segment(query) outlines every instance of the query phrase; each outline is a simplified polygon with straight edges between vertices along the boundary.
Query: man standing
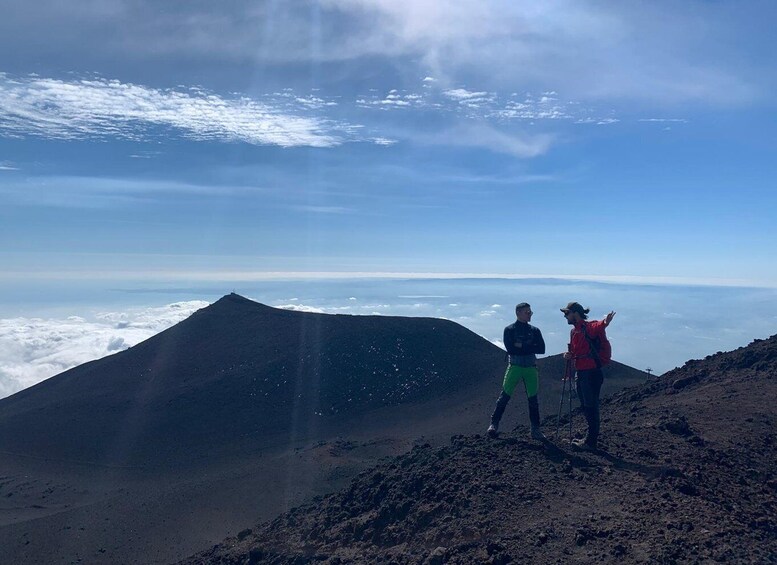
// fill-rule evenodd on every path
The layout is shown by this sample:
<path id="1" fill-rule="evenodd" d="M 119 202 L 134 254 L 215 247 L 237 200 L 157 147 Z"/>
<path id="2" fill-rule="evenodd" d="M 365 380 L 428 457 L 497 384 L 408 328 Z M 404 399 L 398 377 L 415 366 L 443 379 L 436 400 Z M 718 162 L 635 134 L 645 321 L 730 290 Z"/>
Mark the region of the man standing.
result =
<path id="1" fill-rule="evenodd" d="M 578 302 L 570 302 L 566 307 L 561 309 L 569 325 L 573 326 L 570 333 L 570 342 L 564 358 L 571 361 L 576 372 L 575 383 L 578 397 L 588 425 L 587 433 L 585 439 L 575 439 L 572 444 L 582 449 L 596 450 L 600 426 L 599 399 L 603 378 L 601 367 L 610 361 L 610 352 L 605 330 L 615 315 L 614 311 L 609 312 L 603 321 L 587 321 L 588 309 L 584 309 Z"/>
<path id="2" fill-rule="evenodd" d="M 517 384 L 523 381 L 528 401 L 532 438 L 541 441 L 546 439 L 540 429 L 540 420 L 538 402 L 538 372 L 536 364 L 536 354 L 545 354 L 545 344 L 541 333 L 539 329 L 529 324 L 533 313 L 529 304 L 522 302 L 515 307 L 517 319 L 515 323 L 505 328 L 503 338 L 505 347 L 509 357 L 509 364 L 503 380 L 503 389 L 499 397 L 487 432 L 490 437 L 496 437 L 500 420 Z"/>

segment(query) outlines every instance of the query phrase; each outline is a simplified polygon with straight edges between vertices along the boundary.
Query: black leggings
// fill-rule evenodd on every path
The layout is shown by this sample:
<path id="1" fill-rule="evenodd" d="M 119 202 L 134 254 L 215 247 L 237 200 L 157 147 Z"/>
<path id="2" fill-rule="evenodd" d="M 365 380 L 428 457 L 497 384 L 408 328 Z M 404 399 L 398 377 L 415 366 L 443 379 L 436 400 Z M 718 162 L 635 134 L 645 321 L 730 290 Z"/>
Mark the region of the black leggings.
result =
<path id="1" fill-rule="evenodd" d="M 600 392 L 603 381 L 603 375 L 601 369 L 579 370 L 576 376 L 576 388 L 583 412 L 586 418 L 588 425 L 588 429 L 586 442 L 595 446 L 598 439 L 600 424 L 600 417 L 599 404 Z"/>

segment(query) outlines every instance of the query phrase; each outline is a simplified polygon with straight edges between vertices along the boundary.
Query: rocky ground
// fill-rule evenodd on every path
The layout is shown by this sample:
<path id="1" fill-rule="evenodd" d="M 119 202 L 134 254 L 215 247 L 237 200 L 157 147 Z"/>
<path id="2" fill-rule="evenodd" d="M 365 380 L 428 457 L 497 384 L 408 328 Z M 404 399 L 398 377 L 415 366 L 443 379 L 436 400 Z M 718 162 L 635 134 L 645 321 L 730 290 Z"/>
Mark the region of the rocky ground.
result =
<path id="1" fill-rule="evenodd" d="M 183 563 L 343 564 L 348 563 L 583 563 L 606 562 L 653 563 L 777 563 L 777 445 L 774 438 L 777 419 L 777 335 L 731 352 L 691 361 L 650 384 L 625 390 L 603 402 L 601 450 L 594 453 L 572 450 L 564 426 L 560 438 L 553 438 L 554 418 L 545 419 L 552 443 L 528 442 L 524 427 L 491 440 L 481 435 L 453 437 L 448 447 L 417 446 L 410 452 L 359 474 L 347 489 L 291 510 L 274 520 L 246 530 Z M 582 416 L 573 412 L 573 428 L 582 433 Z"/>

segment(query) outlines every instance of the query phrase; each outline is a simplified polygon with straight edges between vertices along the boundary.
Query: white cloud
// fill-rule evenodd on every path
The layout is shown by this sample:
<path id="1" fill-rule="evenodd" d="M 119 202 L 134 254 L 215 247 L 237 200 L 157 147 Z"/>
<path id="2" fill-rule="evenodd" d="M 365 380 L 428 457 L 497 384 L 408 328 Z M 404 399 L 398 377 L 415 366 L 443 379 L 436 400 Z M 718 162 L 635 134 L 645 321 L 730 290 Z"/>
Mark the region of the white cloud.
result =
<path id="1" fill-rule="evenodd" d="M 288 310 L 293 311 L 313 313 L 327 313 L 324 309 L 319 308 L 300 304 L 281 304 L 273 306 L 276 308 Z"/>
<path id="2" fill-rule="evenodd" d="M 354 307 L 350 305 L 313 306 L 302 304 L 277 304 L 272 307 L 286 310 L 309 313 L 332 314 L 347 312 L 353 311 Z M 364 306 L 362 309 L 376 308 L 376 306 Z"/>
<path id="3" fill-rule="evenodd" d="M 484 100 L 491 99 L 492 95 L 486 92 L 475 92 L 469 91 L 463 88 L 458 88 L 444 91 L 443 94 L 448 97 L 454 100 L 461 101 Z"/>
<path id="4" fill-rule="evenodd" d="M 445 3 L 438 0 L 336 0 L 238 3 L 186 2 L 177 10 L 164 10 L 150 0 L 101 0 L 97 2 L 66 3 L 43 0 L 24 6 L 20 3 L 5 15 L 0 50 L 16 49 L 30 60 L 64 59 L 63 68 L 76 68 L 86 60 L 101 60 L 139 70 L 143 64 L 163 72 L 201 60 L 208 69 L 220 64 L 246 75 L 246 69 L 310 69 L 323 61 L 341 65 L 342 77 L 365 76 L 361 62 L 387 62 L 412 80 L 452 88 L 474 77 L 488 78 L 487 90 L 557 90 L 590 100 L 634 98 L 644 101 L 723 103 L 747 102 L 770 93 L 774 77 L 768 49 L 770 8 L 763 2 L 748 10 L 733 2 L 602 2 L 594 0 L 552 0 L 548 2 L 460 0 Z M 359 60 L 357 70 L 345 69 L 343 63 Z"/>
<path id="5" fill-rule="evenodd" d="M 20 170 L 15 166 L 11 163 L 7 161 L 0 161 L 0 171 L 11 171 Z"/>
<path id="6" fill-rule="evenodd" d="M 553 135 L 545 134 L 506 133 L 487 124 L 477 123 L 466 123 L 447 131 L 436 137 L 429 138 L 429 141 L 436 143 L 443 143 L 454 146 L 477 147 L 500 153 L 508 154 L 520 158 L 527 158 L 536 157 L 545 153 L 549 150 L 554 139 Z"/>
<path id="7" fill-rule="evenodd" d="M 675 123 L 688 123 L 689 119 L 677 118 L 644 118 L 637 121 L 642 122 L 647 122 L 668 123 L 666 122 Z"/>
<path id="8" fill-rule="evenodd" d="M 748 62 L 746 41 L 718 41 L 713 38 L 732 35 L 732 30 L 745 36 L 755 14 L 714 3 L 691 2 L 685 5 L 673 5 L 668 14 L 664 3 L 622 3 L 613 5 L 587 1 L 561 0 L 542 3 L 466 0 L 447 4 L 432 0 L 417 0 L 411 4 L 389 0 L 324 0 L 326 4 L 354 19 L 347 42 L 333 47 L 345 58 L 377 54 L 414 57 L 441 82 L 450 84 L 467 76 L 490 77 L 492 82 L 520 88 L 532 85 L 552 85 L 586 99 L 615 99 L 630 98 L 673 102 L 692 100 L 725 104 L 751 101 L 757 94 L 757 74 L 733 63 L 738 59 Z"/>
<path id="9" fill-rule="evenodd" d="M 564 120 L 576 123 L 607 123 L 614 120 L 608 111 L 603 117 L 601 111 L 572 100 L 564 100 L 554 91 L 546 91 L 539 94 L 527 92 L 520 101 L 515 99 L 515 94 L 506 97 L 495 92 L 477 91 L 461 88 L 442 90 L 433 88 L 431 84 L 425 84 L 420 92 L 391 90 L 384 96 L 376 94 L 358 97 L 355 102 L 357 107 L 367 109 L 402 111 L 421 111 L 445 115 L 454 113 L 463 117 L 488 123 L 518 120 L 528 121 L 547 120 Z M 382 137 L 375 137 L 368 140 L 378 144 L 389 144 L 393 141 Z"/>
<path id="10" fill-rule="evenodd" d="M 400 92 L 395 89 L 391 89 L 384 97 L 376 94 L 357 98 L 356 105 L 365 108 L 377 108 L 382 110 L 402 108 L 419 107 L 424 107 L 428 106 L 424 95 L 415 93 Z"/>
<path id="11" fill-rule="evenodd" d="M 506 119 L 538 120 L 543 119 L 554 120 L 573 119 L 577 116 L 581 120 L 580 113 L 587 110 L 572 102 L 560 102 L 558 98 L 545 95 L 537 96 L 527 93 L 523 100 L 509 100 L 502 109 L 495 112 L 496 116 Z"/>
<path id="12" fill-rule="evenodd" d="M 171 304 L 163 307 L 99 313 L 92 321 L 76 315 L 63 319 L 19 318 L 0 319 L 0 397 L 7 396 L 90 360 L 100 358 L 135 345 L 188 317 L 195 311 L 208 305 L 205 301 L 190 301 Z"/>
<path id="13" fill-rule="evenodd" d="M 307 107 L 317 109 L 326 107 L 331 106 L 337 106 L 337 102 L 332 101 L 328 101 L 316 96 L 310 95 L 306 97 L 295 97 L 295 101 L 300 104 Z"/>
<path id="14" fill-rule="evenodd" d="M 154 138 L 154 128 L 173 128 L 189 139 L 229 142 L 236 141 L 259 145 L 330 147 L 357 139 L 354 126 L 336 122 L 320 117 L 303 115 L 303 109 L 318 108 L 323 100 L 315 97 L 295 99 L 299 107 L 283 111 L 264 102 L 243 96 L 227 98 L 194 87 L 187 90 L 159 89 L 100 78 L 66 81 L 33 76 L 15 79 L 0 73 L 0 131 L 8 136 L 36 135 L 56 139 L 81 139 L 95 137 L 115 137 L 136 140 Z"/>
<path id="15" fill-rule="evenodd" d="M 595 116 L 594 111 L 571 101 L 561 102 L 553 91 L 537 95 L 528 94 L 522 102 L 501 99 L 496 93 L 461 88 L 442 90 L 434 88 L 411 92 L 392 89 L 386 94 L 334 100 L 319 93 L 301 96 L 289 89 L 262 97 L 251 98 L 237 94 L 226 97 L 197 88 L 160 89 L 101 78 L 62 80 L 30 76 L 16 79 L 0 72 L 0 134 L 9 137 L 38 136 L 64 140 L 117 138 L 147 141 L 169 135 L 170 128 L 185 138 L 198 141 L 240 142 L 258 145 L 333 147 L 348 142 L 364 142 L 386 147 L 398 143 L 396 139 L 364 130 L 362 126 L 329 119 L 320 113 L 330 106 L 341 106 L 344 110 L 369 109 L 404 111 L 417 110 L 439 114 L 455 113 L 469 122 L 460 127 L 471 130 L 460 136 L 450 131 L 425 135 L 425 141 L 482 147 L 524 158 L 536 157 L 548 150 L 551 139 L 548 135 L 506 134 L 493 129 L 493 123 L 514 120 L 572 120 L 581 123 L 608 123 L 612 118 Z M 134 159 L 153 159 L 159 152 L 146 151 L 131 154 Z M 0 170 L 16 170 L 11 163 L 0 163 Z"/>

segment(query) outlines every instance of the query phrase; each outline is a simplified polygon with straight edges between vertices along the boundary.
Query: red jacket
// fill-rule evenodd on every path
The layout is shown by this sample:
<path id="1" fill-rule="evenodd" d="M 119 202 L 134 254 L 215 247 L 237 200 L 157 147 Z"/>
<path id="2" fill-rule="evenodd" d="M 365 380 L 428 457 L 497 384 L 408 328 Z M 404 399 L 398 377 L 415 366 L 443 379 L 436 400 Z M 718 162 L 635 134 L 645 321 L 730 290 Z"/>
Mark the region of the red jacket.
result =
<path id="1" fill-rule="evenodd" d="M 595 369 L 597 364 L 591 354 L 590 347 L 584 333 L 584 326 L 589 339 L 593 340 L 600 335 L 605 338 L 605 326 L 604 321 L 584 321 L 575 325 L 570 332 L 570 339 L 569 350 L 573 355 L 575 371 Z"/>

